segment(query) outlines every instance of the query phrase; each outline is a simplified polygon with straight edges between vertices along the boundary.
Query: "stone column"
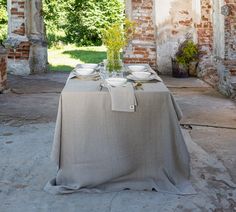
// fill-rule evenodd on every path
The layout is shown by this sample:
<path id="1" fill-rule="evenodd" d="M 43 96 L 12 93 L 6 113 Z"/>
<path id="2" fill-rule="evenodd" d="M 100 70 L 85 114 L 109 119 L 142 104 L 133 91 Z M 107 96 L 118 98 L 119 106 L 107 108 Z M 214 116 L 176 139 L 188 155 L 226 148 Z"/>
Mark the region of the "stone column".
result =
<path id="1" fill-rule="evenodd" d="M 124 53 L 124 63 L 147 63 L 155 69 L 157 65 L 156 62 L 156 45 L 155 38 L 156 32 L 154 24 L 154 5 L 153 0 L 127 0 L 126 3 L 127 11 L 128 15 L 131 19 L 137 23 L 136 33 L 133 39 L 125 50 Z"/>
<path id="2" fill-rule="evenodd" d="M 42 13 L 42 0 L 30 0 L 28 1 L 27 10 L 28 11 L 27 18 L 27 31 L 28 37 L 31 43 L 30 60 L 30 65 L 31 73 L 37 73 L 46 72 L 47 70 L 48 55 L 47 54 L 47 45 L 45 33 L 45 28 Z"/>
<path id="3" fill-rule="evenodd" d="M 9 19 L 8 28 L 8 38 L 5 44 L 10 50 L 8 58 L 8 71 L 13 74 L 20 75 L 25 75 L 33 73 L 45 72 L 47 68 L 47 48 L 44 30 L 43 20 L 41 14 L 42 9 L 42 5 L 41 0 L 8 0 L 8 15 Z"/>
<path id="4" fill-rule="evenodd" d="M 0 93 L 6 88 L 7 74 L 7 50 L 1 46 L 0 47 Z"/>

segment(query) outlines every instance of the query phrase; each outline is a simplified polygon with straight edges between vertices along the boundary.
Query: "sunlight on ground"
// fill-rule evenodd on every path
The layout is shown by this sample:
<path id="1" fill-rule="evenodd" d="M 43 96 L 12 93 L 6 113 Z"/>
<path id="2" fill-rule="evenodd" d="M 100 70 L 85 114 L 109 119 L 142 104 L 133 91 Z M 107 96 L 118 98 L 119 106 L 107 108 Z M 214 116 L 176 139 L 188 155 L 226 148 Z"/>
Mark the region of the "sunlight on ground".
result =
<path id="1" fill-rule="evenodd" d="M 89 47 L 77 47 L 74 45 L 68 45 L 66 46 L 61 47 L 63 48 L 57 49 L 53 48 L 48 50 L 48 58 L 50 66 L 50 70 L 55 71 L 71 71 L 77 64 L 82 63 L 99 63 L 103 61 L 106 57 L 106 49 L 104 46 L 94 47 L 95 46 Z"/>

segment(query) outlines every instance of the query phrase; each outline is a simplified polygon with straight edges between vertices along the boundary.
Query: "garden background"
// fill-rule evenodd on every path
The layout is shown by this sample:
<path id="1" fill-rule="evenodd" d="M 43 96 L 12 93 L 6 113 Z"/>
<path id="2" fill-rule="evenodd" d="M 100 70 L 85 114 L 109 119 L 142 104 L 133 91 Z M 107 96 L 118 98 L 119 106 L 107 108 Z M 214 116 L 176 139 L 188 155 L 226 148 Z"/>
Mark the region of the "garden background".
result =
<path id="1" fill-rule="evenodd" d="M 102 0 L 98 1 L 94 0 L 43 0 L 43 14 L 44 18 L 49 51 L 48 50 L 49 62 L 49 69 L 55 71 L 70 71 L 77 63 L 98 63 L 106 58 L 105 48 L 102 44 L 101 35 L 101 31 L 109 26 L 113 23 L 122 21 L 124 18 L 124 4 L 122 0 Z M 8 18 L 7 13 L 7 0 L 0 0 L 0 42 L 3 42 L 7 37 L 7 22 Z"/>

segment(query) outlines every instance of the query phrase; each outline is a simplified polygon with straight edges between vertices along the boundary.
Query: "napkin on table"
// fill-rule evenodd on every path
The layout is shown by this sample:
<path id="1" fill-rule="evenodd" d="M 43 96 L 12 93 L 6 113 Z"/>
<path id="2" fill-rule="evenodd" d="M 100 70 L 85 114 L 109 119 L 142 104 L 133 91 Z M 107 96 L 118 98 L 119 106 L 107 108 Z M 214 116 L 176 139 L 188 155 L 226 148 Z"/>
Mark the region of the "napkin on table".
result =
<path id="1" fill-rule="evenodd" d="M 107 83 L 106 86 L 108 88 L 111 98 L 112 107 L 112 111 L 132 112 L 136 112 L 135 111 L 137 104 L 136 98 L 135 96 L 134 89 L 131 83 L 127 83 L 126 86 L 113 87 Z"/>

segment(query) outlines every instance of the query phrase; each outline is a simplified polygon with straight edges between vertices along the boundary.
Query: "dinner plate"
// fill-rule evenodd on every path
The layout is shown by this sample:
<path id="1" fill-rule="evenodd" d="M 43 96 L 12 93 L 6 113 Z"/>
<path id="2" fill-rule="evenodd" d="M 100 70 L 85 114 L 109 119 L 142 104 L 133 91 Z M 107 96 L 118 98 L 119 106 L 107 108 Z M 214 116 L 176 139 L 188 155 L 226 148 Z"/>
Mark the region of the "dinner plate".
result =
<path id="1" fill-rule="evenodd" d="M 127 79 L 123 78 L 108 78 L 104 81 L 106 81 L 106 83 L 114 87 L 121 86 L 125 85 L 127 83 Z"/>
<path id="2" fill-rule="evenodd" d="M 91 68 L 78 68 L 74 71 L 77 72 L 75 73 L 81 76 L 87 76 L 93 74 L 95 70 Z"/>
<path id="3" fill-rule="evenodd" d="M 143 65 L 128 65 L 129 70 L 132 72 L 143 72 L 148 71 L 147 66 Z"/>
<path id="4" fill-rule="evenodd" d="M 148 79 L 151 75 L 151 73 L 149 72 L 139 71 L 135 71 L 131 73 L 133 74 L 132 75 L 138 79 L 143 80 L 144 80 Z"/>
<path id="5" fill-rule="evenodd" d="M 98 64 L 92 63 L 87 63 L 85 64 L 80 64 L 75 67 L 78 68 L 87 68 L 96 69 L 98 66 Z"/>

